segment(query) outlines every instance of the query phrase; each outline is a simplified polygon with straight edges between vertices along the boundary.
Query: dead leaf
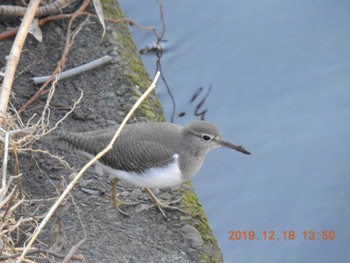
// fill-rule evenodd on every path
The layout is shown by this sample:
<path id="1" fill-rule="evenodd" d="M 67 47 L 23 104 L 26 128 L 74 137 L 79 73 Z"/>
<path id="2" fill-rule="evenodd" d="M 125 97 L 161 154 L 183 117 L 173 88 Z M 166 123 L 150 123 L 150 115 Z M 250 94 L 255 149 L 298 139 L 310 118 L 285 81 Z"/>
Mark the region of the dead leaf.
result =
<path id="1" fill-rule="evenodd" d="M 93 3 L 96 13 L 103 28 L 103 32 L 102 37 L 104 36 L 106 30 L 105 28 L 105 24 L 103 10 L 100 0 L 93 0 Z"/>
<path id="2" fill-rule="evenodd" d="M 38 18 L 35 18 L 32 23 L 29 29 L 29 33 L 35 37 L 37 41 L 42 42 L 43 37 L 42 34 L 41 30 L 38 23 Z"/>

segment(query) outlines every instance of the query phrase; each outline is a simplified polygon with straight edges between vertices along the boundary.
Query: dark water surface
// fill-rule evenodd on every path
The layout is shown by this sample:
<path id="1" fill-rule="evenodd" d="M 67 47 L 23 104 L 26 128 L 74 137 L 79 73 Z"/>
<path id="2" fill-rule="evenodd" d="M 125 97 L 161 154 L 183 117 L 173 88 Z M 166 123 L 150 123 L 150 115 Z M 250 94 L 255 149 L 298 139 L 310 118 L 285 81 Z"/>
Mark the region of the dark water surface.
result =
<path id="1" fill-rule="evenodd" d="M 175 123 L 185 124 L 199 118 L 193 115 L 193 111 L 211 85 L 212 90 L 201 109 L 209 108 L 205 119 L 218 125 L 227 140 L 243 145 L 254 154 L 247 156 L 225 149 L 219 149 L 209 154 L 205 164 L 192 181 L 204 207 L 224 255 L 225 262 L 271 262 L 298 263 L 350 262 L 350 1 L 315 0 L 305 1 L 292 0 L 232 1 L 177 0 L 164 2 L 164 13 L 166 26 L 165 51 L 162 60 L 163 73 L 173 92 L 177 104 Z M 154 25 L 160 31 L 161 27 L 158 2 L 151 0 L 120 0 L 126 16 L 144 25 Z M 139 49 L 156 42 L 151 33 L 132 29 L 133 34 Z M 159 82 L 158 93 L 165 108 L 166 116 L 170 119 L 172 108 L 171 101 L 163 84 Z M 155 73 L 155 55 L 144 55 L 143 59 L 151 76 Z M 204 91 L 190 104 L 191 97 L 200 86 Z M 235 231 L 234 238 L 242 236 L 240 240 L 229 240 L 229 231 Z M 254 240 L 249 240 L 248 230 L 255 234 Z M 187 114 L 183 117 L 176 116 L 182 112 Z M 275 240 L 265 240 L 273 235 Z"/>

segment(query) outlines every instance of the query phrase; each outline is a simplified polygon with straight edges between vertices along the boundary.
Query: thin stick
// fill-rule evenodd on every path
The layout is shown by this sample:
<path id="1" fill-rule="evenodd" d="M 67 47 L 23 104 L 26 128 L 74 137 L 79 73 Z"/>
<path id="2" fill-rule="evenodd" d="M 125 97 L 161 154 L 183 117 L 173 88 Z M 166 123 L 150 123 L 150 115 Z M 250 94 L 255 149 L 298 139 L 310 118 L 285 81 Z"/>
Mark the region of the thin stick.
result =
<path id="1" fill-rule="evenodd" d="M 29 28 L 34 18 L 35 13 L 39 5 L 40 0 L 31 0 L 31 1 L 26 11 L 12 47 L 9 56 L 6 58 L 7 60 L 5 72 L 5 76 L 2 87 L 0 97 L 0 124 L 4 124 L 5 120 L 4 116 L 6 115 L 8 104 L 9 99 L 13 83 L 16 69 L 18 64 L 22 49 L 26 38 L 28 34 Z"/>
<path id="2" fill-rule="evenodd" d="M 142 102 L 152 91 L 156 87 L 156 83 L 159 77 L 160 72 L 158 71 L 151 85 L 145 92 L 137 101 L 122 122 L 111 141 L 106 148 L 99 153 L 82 168 L 78 174 L 70 183 L 55 203 L 50 209 L 47 214 L 38 227 L 27 245 L 24 249 L 22 253 L 20 258 L 15 263 L 21 263 L 27 253 L 31 247 L 41 231 L 45 226 L 53 214 L 60 204 L 68 194 L 84 173 L 87 169 L 113 148 L 113 145 L 124 127 L 132 115 Z"/>
<path id="3" fill-rule="evenodd" d="M 10 136 L 9 132 L 6 132 L 5 138 L 4 149 L 4 154 L 2 168 L 2 186 L 0 192 L 0 201 L 3 199 L 6 193 L 7 189 L 6 185 L 7 179 L 7 171 L 8 153 L 8 149 Z"/>
<path id="4" fill-rule="evenodd" d="M 47 86 L 54 78 L 65 64 L 68 54 L 73 43 L 72 44 L 71 33 L 71 29 L 73 21 L 86 9 L 90 2 L 90 0 L 84 0 L 83 4 L 81 6 L 74 14 L 69 22 L 68 26 L 67 33 L 65 48 L 59 63 L 58 64 L 56 68 L 52 74 L 49 80 L 44 83 L 40 88 L 29 101 L 28 101 L 17 111 L 17 115 L 20 114 L 33 102 L 41 95 L 43 91 Z M 0 114 L 1 112 L 1 107 L 0 109 Z M 0 125 L 1 123 L 1 118 L 0 120 Z"/>
<path id="5" fill-rule="evenodd" d="M 70 250 L 63 260 L 62 263 L 67 263 L 71 262 L 72 258 L 75 254 L 79 248 L 86 240 L 85 238 L 84 238 L 71 248 Z"/>
<path id="6" fill-rule="evenodd" d="M 35 15 L 36 17 L 40 17 L 45 16 L 49 14 L 56 13 L 60 12 L 62 9 L 72 4 L 76 0 L 57 0 L 53 2 L 44 6 L 39 7 L 37 11 L 36 9 Z M 12 5 L 1 5 L 0 8 L 0 15 L 3 16 L 14 16 L 23 17 L 27 9 L 27 7 L 16 6 Z"/>
<path id="7" fill-rule="evenodd" d="M 35 248 L 28 252 L 28 254 L 36 254 L 40 253 L 52 255 L 52 256 L 60 258 L 64 258 L 64 255 L 59 254 L 49 250 Z M 15 258 L 21 255 L 19 254 L 21 253 L 14 253 L 16 254 L 6 255 L 2 254 L 0 257 L 0 262 L 14 262 L 12 261 L 5 261 L 7 260 Z M 72 260 L 76 260 L 83 261 L 84 259 L 83 257 L 78 255 L 74 255 L 71 259 Z M 16 248 L 17 250 L 20 248 Z"/>
<path id="8" fill-rule="evenodd" d="M 43 18 L 39 20 L 39 27 L 40 27 L 52 21 L 54 21 L 60 19 L 69 19 L 74 15 L 72 14 L 59 14 L 61 15 L 57 15 Z M 4 32 L 0 33 L 0 40 L 1 40 L 14 36 L 18 31 L 19 27 L 14 27 Z"/>
<path id="9" fill-rule="evenodd" d="M 108 63 L 112 61 L 112 57 L 108 55 L 105 56 L 94 60 L 90 62 L 74 68 L 64 71 L 59 74 L 59 79 L 62 80 L 66 78 L 70 78 L 71 77 L 82 73 L 100 66 Z M 36 84 L 42 84 L 46 82 L 51 76 L 52 75 L 48 76 L 36 77 L 31 78 L 34 82 Z"/>

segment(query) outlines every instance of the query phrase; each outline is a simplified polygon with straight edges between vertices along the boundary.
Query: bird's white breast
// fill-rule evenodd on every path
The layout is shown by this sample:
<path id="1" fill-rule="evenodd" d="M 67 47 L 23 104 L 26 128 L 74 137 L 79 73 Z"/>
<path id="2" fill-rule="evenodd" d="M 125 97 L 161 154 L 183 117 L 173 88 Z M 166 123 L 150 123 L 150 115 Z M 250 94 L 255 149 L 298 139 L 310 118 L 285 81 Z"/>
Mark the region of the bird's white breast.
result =
<path id="1" fill-rule="evenodd" d="M 100 163 L 99 164 L 101 167 L 111 174 L 112 178 L 117 178 L 125 181 L 129 183 L 140 187 L 151 188 L 162 188 L 174 186 L 183 182 L 182 178 L 181 173 L 178 162 L 179 155 L 175 154 L 173 157 L 173 162 L 169 163 L 167 166 L 154 168 L 154 167 L 146 170 L 140 174 L 133 172 L 128 172 L 120 170 L 113 169 L 110 167 Z"/>

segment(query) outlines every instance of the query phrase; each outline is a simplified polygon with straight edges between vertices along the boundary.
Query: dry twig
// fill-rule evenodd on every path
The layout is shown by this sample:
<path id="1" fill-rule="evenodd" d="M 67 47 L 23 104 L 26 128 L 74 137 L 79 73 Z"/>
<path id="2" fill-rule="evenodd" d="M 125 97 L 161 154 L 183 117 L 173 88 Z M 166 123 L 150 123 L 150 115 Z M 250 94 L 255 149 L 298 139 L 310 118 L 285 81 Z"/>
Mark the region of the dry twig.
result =
<path id="1" fill-rule="evenodd" d="M 5 75 L 1 91 L 0 98 L 0 124 L 3 124 L 5 121 L 5 116 L 7 111 L 10 94 L 12 87 L 13 82 L 15 73 L 19 60 L 22 49 L 31 24 L 34 18 L 35 12 L 39 5 L 40 0 L 32 0 L 29 5 L 24 16 L 18 33 L 13 44 L 11 51 L 8 57 L 7 56 L 7 61 L 5 71 Z"/>
<path id="2" fill-rule="evenodd" d="M 94 60 L 90 62 L 68 70 L 63 72 L 59 75 L 60 80 L 67 78 L 69 78 L 82 73 L 100 66 L 111 62 L 113 59 L 111 56 L 107 55 L 100 58 Z M 41 84 L 46 82 L 50 77 L 51 76 L 43 76 L 41 77 L 35 77 L 31 78 L 34 82 L 36 84 Z"/>
<path id="3" fill-rule="evenodd" d="M 75 255 L 76 251 L 80 248 L 79 247 L 87 240 L 84 238 L 71 248 L 70 250 L 62 262 L 63 263 L 68 263 L 72 260 Z"/>
<path id="4" fill-rule="evenodd" d="M 50 14 L 58 13 L 60 11 L 64 8 L 70 5 L 77 0 L 56 0 L 56 1 L 44 6 L 39 7 L 35 12 L 35 17 L 42 17 L 47 15 Z M 25 7 L 10 5 L 0 5 L 0 16 L 14 16 L 23 17 L 25 13 L 29 7 Z"/>
<path id="5" fill-rule="evenodd" d="M 25 203 L 20 190 L 20 185 L 18 180 L 21 175 L 7 177 L 7 164 L 9 151 L 12 151 L 15 155 L 15 174 L 19 174 L 19 170 L 17 154 L 19 152 L 27 151 L 36 152 L 41 152 L 45 153 L 45 151 L 31 149 L 31 147 L 24 148 L 25 146 L 30 145 L 37 139 L 57 128 L 57 127 L 69 114 L 73 112 L 77 105 L 82 100 L 83 92 L 71 108 L 51 129 L 48 129 L 50 116 L 50 103 L 55 91 L 55 86 L 58 79 L 57 77 L 51 86 L 51 88 L 45 106 L 41 115 L 37 122 L 31 125 L 32 117 L 28 122 L 26 126 L 23 124 L 18 115 L 18 124 L 22 128 L 18 130 L 18 126 L 14 127 L 7 127 L 13 129 L 8 131 L 0 127 L 0 141 L 4 143 L 4 149 L 1 175 L 2 175 L 0 194 L 0 219 L 2 223 L 0 227 L 0 240 L 7 244 L 5 250 L 4 249 L 5 254 L 12 254 L 15 249 L 13 245 L 16 242 L 12 240 L 13 236 L 13 232 L 17 233 L 17 237 L 19 237 L 21 233 L 28 236 L 28 233 L 32 233 L 32 229 L 29 232 L 28 228 L 37 228 L 38 223 L 37 222 L 42 216 L 38 215 L 39 207 L 28 218 L 22 217 L 16 219 L 15 214 L 19 206 Z M 47 152 L 50 156 L 63 162 L 60 158 Z M 23 230 L 23 225 L 26 224 L 26 230 Z M 69 166 L 66 162 L 63 164 Z M 11 256 L 7 256 L 7 258 L 11 258 Z"/>
<path id="6" fill-rule="evenodd" d="M 18 114 L 20 114 L 32 103 L 40 96 L 49 83 L 50 83 L 63 67 L 66 61 L 68 54 L 73 43 L 72 42 L 73 39 L 71 37 L 72 33 L 71 30 L 72 24 L 75 19 L 82 14 L 83 10 L 85 10 L 89 4 L 90 0 L 84 0 L 84 1 L 81 7 L 75 12 L 70 21 L 68 26 L 68 30 L 65 48 L 64 52 L 61 59 L 53 73 L 52 73 L 50 78 L 43 84 L 33 97 L 18 110 Z"/>
<path id="7" fill-rule="evenodd" d="M 61 14 L 59 15 L 58 15 L 47 17 L 40 19 L 39 20 L 39 27 L 44 25 L 50 22 L 55 21 L 61 19 L 69 19 L 74 15 L 72 14 Z M 19 27 L 14 27 L 7 31 L 0 33 L 0 40 L 1 40 L 14 36 L 18 31 Z"/>
<path id="8" fill-rule="evenodd" d="M 27 252 L 28 255 L 37 254 L 46 254 L 51 255 L 58 258 L 64 258 L 65 256 L 55 252 L 45 249 L 40 249 L 34 248 Z M 0 256 L 0 260 L 1 262 L 5 262 L 5 260 L 13 259 L 21 255 L 22 252 L 18 252 L 20 253 L 17 253 L 9 255 L 2 255 Z M 77 255 L 73 255 L 71 258 L 71 260 L 77 260 L 82 261 L 84 260 L 82 256 Z"/>

